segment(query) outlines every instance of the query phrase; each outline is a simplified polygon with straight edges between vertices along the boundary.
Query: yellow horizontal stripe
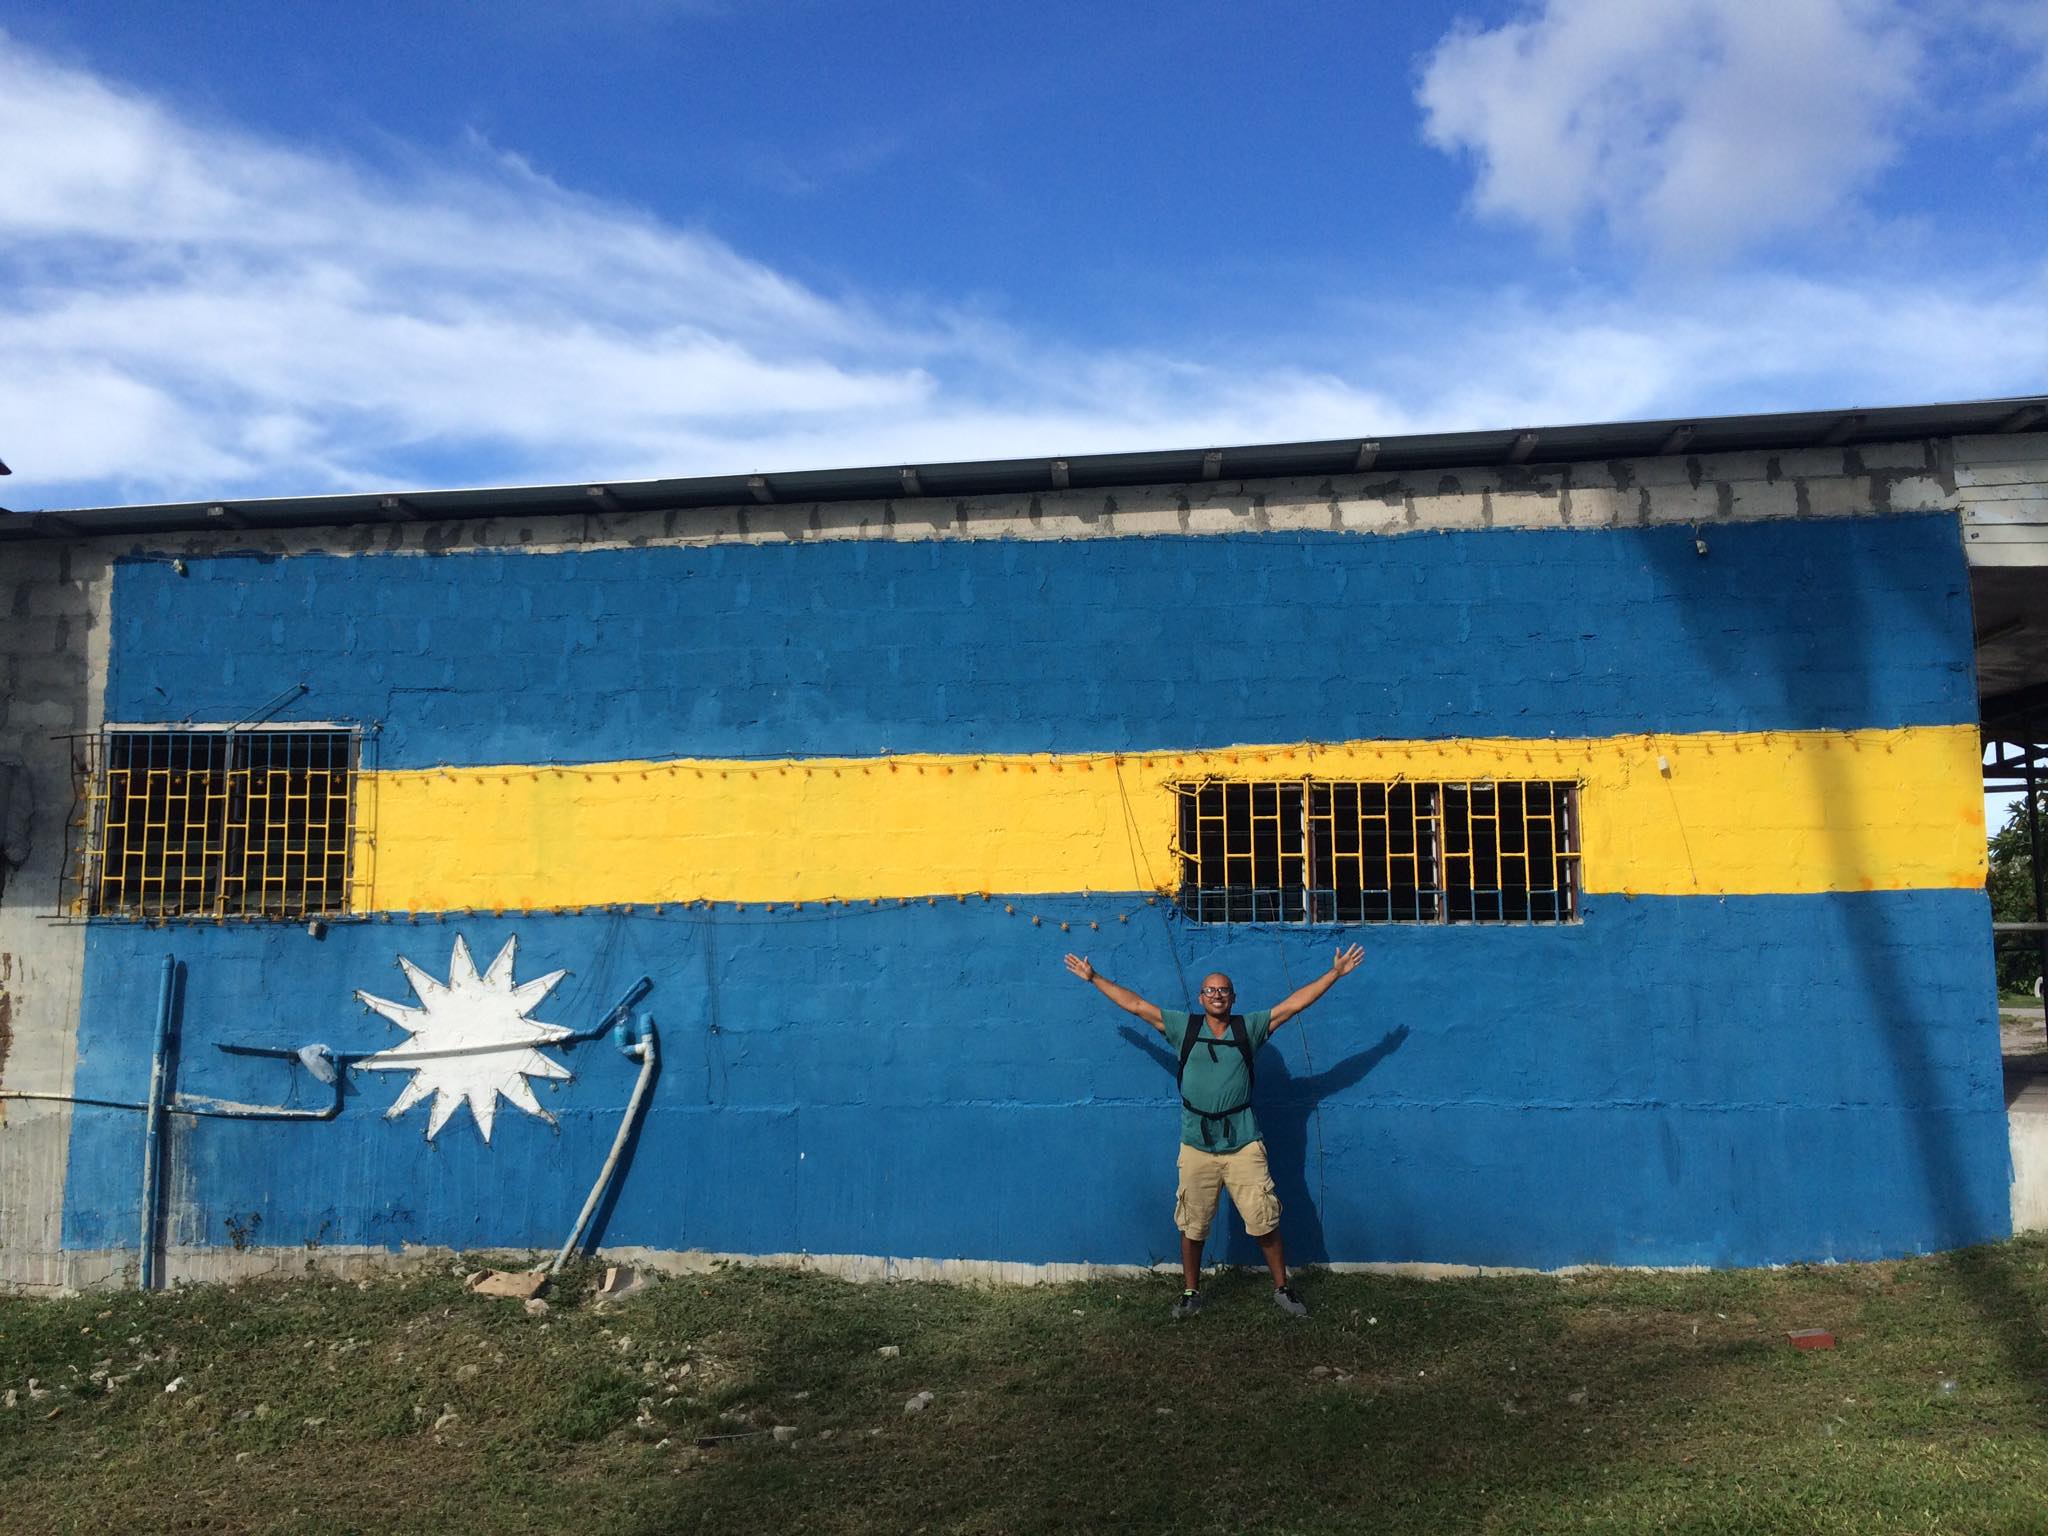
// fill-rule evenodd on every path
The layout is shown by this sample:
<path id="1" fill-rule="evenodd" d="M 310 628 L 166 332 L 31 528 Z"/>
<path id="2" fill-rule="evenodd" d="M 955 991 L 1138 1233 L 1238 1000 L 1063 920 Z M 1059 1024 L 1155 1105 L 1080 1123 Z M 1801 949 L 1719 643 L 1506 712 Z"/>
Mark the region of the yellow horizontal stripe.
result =
<path id="1" fill-rule="evenodd" d="M 1977 734 L 1972 726 L 1843 732 L 1710 733 L 1569 740 L 1377 741 L 1121 755 L 841 758 L 748 762 L 694 760 L 388 771 L 364 774 L 357 851 L 358 890 L 368 910 L 528 909 L 698 900 L 783 902 L 985 892 L 1040 893 L 1163 889 L 1174 880 L 1172 782 L 1194 778 L 1555 779 L 1581 783 L 1582 887 L 1595 893 L 1748 894 L 1981 886 L 1986 862 Z"/>

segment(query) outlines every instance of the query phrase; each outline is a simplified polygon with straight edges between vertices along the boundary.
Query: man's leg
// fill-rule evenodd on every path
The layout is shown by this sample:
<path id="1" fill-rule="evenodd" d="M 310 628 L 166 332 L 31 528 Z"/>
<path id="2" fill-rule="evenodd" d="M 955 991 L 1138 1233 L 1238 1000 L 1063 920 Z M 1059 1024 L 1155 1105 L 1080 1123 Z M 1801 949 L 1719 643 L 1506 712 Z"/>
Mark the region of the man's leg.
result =
<path id="1" fill-rule="evenodd" d="M 1255 1141 L 1230 1156 L 1230 1192 L 1249 1233 L 1259 1245 L 1274 1283 L 1276 1304 L 1291 1316 L 1307 1317 L 1307 1308 L 1289 1288 L 1280 1227 L 1281 1206 L 1273 1187 L 1263 1142 Z"/>
<path id="2" fill-rule="evenodd" d="M 1277 1225 L 1272 1231 L 1255 1239 L 1259 1246 L 1272 1277 L 1276 1289 L 1286 1287 L 1287 1277 L 1281 1233 Z"/>
<path id="3" fill-rule="evenodd" d="M 1178 1155 L 1175 1222 L 1180 1234 L 1184 1292 L 1173 1313 L 1178 1320 L 1194 1316 L 1200 1307 L 1199 1290 L 1203 1249 L 1223 1187 L 1222 1160 L 1183 1144 Z"/>

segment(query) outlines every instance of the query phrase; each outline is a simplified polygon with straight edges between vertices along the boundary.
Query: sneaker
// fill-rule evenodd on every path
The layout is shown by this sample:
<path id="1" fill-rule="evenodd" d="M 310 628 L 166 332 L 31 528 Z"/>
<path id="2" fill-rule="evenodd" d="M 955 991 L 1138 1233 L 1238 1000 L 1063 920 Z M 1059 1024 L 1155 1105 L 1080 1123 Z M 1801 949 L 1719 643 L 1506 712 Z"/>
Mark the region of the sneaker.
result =
<path id="1" fill-rule="evenodd" d="M 1202 1304 L 1200 1293 L 1196 1290 L 1184 1290 L 1178 1302 L 1172 1310 L 1171 1316 L 1174 1321 L 1180 1321 L 1192 1318 L 1200 1311 Z"/>
<path id="2" fill-rule="evenodd" d="M 1276 1305 L 1290 1316 L 1297 1318 L 1306 1318 L 1309 1314 L 1309 1310 L 1290 1285 L 1275 1288 L 1274 1299 Z"/>

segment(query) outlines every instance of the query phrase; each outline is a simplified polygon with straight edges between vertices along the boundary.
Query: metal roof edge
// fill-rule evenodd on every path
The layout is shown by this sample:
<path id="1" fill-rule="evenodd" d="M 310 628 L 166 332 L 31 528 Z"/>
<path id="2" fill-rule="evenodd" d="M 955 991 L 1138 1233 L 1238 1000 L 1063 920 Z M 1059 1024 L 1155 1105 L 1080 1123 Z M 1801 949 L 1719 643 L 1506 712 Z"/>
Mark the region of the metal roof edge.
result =
<path id="1" fill-rule="evenodd" d="M 1856 446 L 1867 443 L 2048 429 L 2048 394 L 1962 402 L 1336 439 L 1285 443 L 687 477 L 639 481 L 233 499 L 0 513 L 0 541 L 182 532 L 203 529 L 285 529 L 400 521 L 440 521 L 796 503 L 989 495 L 1355 473 L 1547 465 L 1669 455 Z"/>

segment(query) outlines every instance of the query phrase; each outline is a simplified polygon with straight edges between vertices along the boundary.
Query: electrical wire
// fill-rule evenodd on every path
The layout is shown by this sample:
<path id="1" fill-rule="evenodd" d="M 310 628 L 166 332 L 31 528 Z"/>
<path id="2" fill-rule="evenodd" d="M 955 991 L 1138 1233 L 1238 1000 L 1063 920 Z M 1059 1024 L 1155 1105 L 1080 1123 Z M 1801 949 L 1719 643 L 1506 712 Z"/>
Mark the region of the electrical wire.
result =
<path id="1" fill-rule="evenodd" d="M 1134 810 L 1122 772 L 1122 759 L 1120 753 L 1113 761 L 1117 786 L 1123 810 L 1127 837 L 1132 854 L 1134 878 L 1141 870 L 1147 888 L 1158 890 L 1138 829 Z M 1170 915 L 1164 908 L 1159 908 L 1164 938 L 1180 984 L 1184 1009 L 1192 1013 L 1196 1007 L 1194 995 L 1189 986 L 1186 970 L 1181 961 Z"/>

